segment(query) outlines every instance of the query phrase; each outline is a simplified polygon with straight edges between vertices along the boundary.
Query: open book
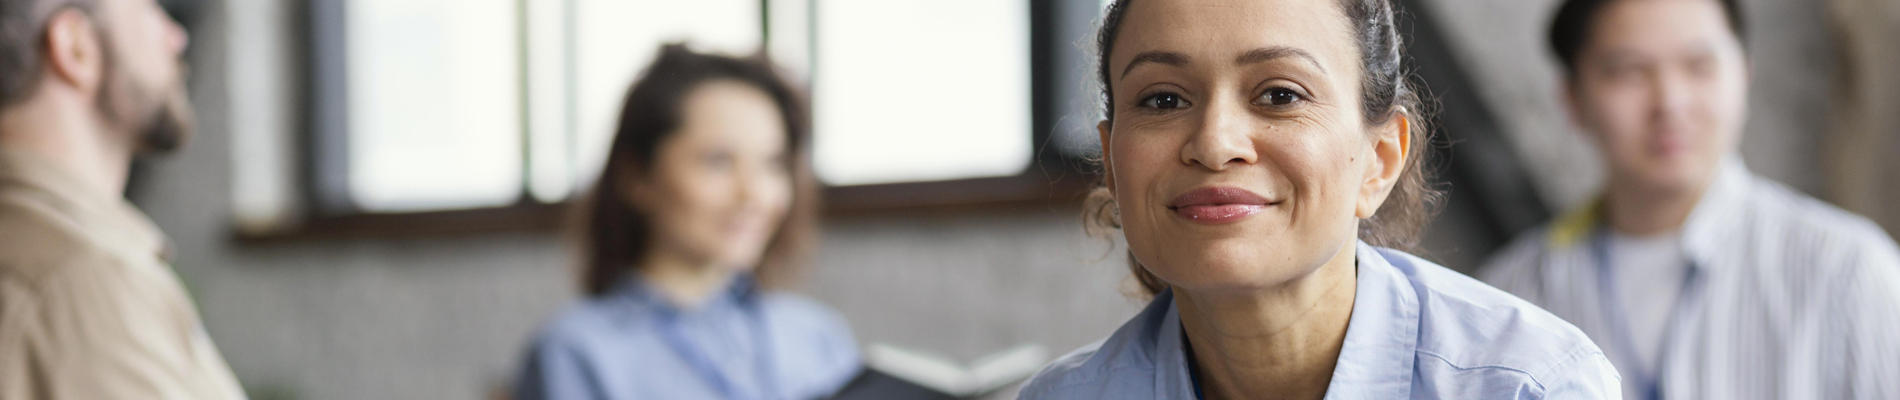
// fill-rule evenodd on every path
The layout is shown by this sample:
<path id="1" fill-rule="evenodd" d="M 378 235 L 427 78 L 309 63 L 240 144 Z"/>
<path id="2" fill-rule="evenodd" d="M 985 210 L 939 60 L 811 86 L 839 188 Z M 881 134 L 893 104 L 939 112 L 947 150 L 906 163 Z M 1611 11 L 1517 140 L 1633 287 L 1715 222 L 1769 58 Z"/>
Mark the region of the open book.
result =
<path id="1" fill-rule="evenodd" d="M 1049 351 L 1041 345 L 1025 344 L 982 357 L 965 366 L 948 357 L 921 351 L 906 349 L 886 344 L 872 344 L 866 349 L 866 369 L 836 396 L 834 400 L 880 399 L 973 399 L 1028 378 L 1049 361 Z"/>

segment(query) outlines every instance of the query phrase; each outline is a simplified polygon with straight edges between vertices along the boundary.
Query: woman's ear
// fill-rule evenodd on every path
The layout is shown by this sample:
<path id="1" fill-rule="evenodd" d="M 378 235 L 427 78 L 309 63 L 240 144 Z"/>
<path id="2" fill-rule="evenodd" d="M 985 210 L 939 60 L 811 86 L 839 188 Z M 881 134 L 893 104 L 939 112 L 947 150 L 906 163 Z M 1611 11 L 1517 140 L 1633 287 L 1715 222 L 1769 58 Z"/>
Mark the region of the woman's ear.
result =
<path id="1" fill-rule="evenodd" d="M 1400 107 L 1389 121 L 1377 127 L 1371 149 L 1372 155 L 1370 164 L 1363 179 L 1359 199 L 1355 209 L 1355 215 L 1362 219 L 1368 219 L 1374 216 L 1404 172 L 1412 145 L 1410 110 Z"/>
<path id="2" fill-rule="evenodd" d="M 1100 156 L 1103 168 L 1103 179 L 1107 188 L 1112 196 L 1115 190 L 1115 182 L 1113 178 L 1113 172 L 1110 147 L 1110 121 L 1105 119 L 1098 122 L 1097 127 L 1101 152 Z"/>

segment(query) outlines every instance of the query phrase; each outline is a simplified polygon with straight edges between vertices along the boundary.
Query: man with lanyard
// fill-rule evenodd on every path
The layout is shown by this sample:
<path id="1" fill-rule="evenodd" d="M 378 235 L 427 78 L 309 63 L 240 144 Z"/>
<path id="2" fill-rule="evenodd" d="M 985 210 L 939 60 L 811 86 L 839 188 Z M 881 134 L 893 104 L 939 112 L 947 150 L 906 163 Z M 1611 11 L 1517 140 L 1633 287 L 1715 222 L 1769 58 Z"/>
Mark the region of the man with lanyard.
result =
<path id="1" fill-rule="evenodd" d="M 1552 25 L 1549 41 L 1565 67 L 1564 101 L 1574 121 L 1601 152 L 1607 172 L 1603 195 L 1596 201 L 1518 239 L 1482 269 L 1485 281 L 1530 301 L 1579 326 L 1604 350 L 1621 373 L 1627 399 L 1900 399 L 1900 252 L 1887 234 L 1871 222 L 1749 173 L 1735 152 L 1746 115 L 1750 66 L 1746 60 L 1743 19 L 1735 0 L 1565 0 Z"/>

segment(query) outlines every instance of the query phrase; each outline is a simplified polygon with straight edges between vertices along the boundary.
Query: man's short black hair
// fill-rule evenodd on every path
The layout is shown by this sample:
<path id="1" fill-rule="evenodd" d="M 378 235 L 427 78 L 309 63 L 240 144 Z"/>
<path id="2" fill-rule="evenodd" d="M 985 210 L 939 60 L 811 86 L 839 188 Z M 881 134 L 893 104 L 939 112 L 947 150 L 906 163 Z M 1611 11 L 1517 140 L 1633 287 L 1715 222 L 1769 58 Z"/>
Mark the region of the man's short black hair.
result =
<path id="1" fill-rule="evenodd" d="M 1549 44 L 1562 63 L 1567 74 L 1575 74 L 1577 58 L 1592 34 L 1591 30 L 1602 9 L 1614 2 L 1627 0 L 1566 0 L 1559 9 L 1550 26 L 1549 35 Z M 1726 15 L 1730 30 L 1745 49 L 1747 45 L 1745 18 L 1738 0 L 1712 0 L 1720 4 Z"/>

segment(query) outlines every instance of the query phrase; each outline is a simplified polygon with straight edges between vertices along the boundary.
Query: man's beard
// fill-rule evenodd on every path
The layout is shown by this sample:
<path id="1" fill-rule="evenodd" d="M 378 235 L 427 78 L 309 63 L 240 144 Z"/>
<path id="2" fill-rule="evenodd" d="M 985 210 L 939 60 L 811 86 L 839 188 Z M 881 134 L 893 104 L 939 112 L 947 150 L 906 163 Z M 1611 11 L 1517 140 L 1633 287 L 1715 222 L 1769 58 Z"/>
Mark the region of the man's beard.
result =
<path id="1" fill-rule="evenodd" d="M 157 108 L 148 117 L 143 129 L 137 131 L 138 153 L 168 154 L 177 150 L 190 136 L 195 126 L 193 110 L 183 88 L 175 86 Z"/>
<path id="2" fill-rule="evenodd" d="M 131 143 L 134 154 L 168 154 L 178 149 L 190 136 L 195 124 L 193 111 L 185 92 L 182 75 L 158 88 L 143 87 L 126 69 L 109 58 L 106 62 L 107 73 L 98 96 L 98 108 L 108 123 L 132 133 Z M 107 46 L 107 53 L 117 50 Z M 184 71 L 182 63 L 179 70 Z"/>

